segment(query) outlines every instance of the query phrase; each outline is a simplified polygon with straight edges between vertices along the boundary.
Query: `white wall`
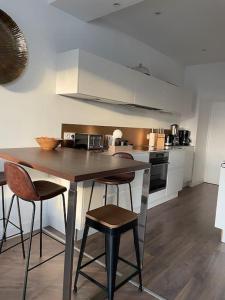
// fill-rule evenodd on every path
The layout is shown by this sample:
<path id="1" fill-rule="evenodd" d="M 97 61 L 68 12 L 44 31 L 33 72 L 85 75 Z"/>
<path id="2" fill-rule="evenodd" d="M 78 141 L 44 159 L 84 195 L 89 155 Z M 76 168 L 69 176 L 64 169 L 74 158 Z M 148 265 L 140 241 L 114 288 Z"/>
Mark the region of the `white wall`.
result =
<path id="1" fill-rule="evenodd" d="M 208 135 L 207 139 L 206 156 L 205 179 L 206 182 L 217 184 L 219 183 L 219 179 L 221 162 L 225 160 L 225 105 L 225 101 L 223 102 L 216 102 L 212 103 L 212 107 L 209 125 Z"/>
<path id="2" fill-rule="evenodd" d="M 155 76 L 182 85 L 184 73 L 184 67 L 171 59 L 138 41 L 126 35 L 96 24 L 86 24 L 48 5 L 48 0 L 0 0 L 0 7 L 4 10 L 16 21 L 23 31 L 27 41 L 29 52 L 29 64 L 23 76 L 15 82 L 4 86 L 0 86 L 0 105 L 1 109 L 0 128 L 0 147 L 21 147 L 35 145 L 34 137 L 43 135 L 50 136 L 60 136 L 62 123 L 71 123 L 141 127 L 168 127 L 171 123 L 180 121 L 176 116 L 122 108 L 102 104 L 86 103 L 65 98 L 55 95 L 55 61 L 57 52 L 77 48 L 81 48 L 119 63 L 132 66 L 141 62 L 147 65 Z M 27 224 L 30 213 L 25 208 L 23 218 Z"/>
<path id="3" fill-rule="evenodd" d="M 174 62 L 169 58 L 147 46 L 121 33 L 95 25 L 84 23 L 48 5 L 46 0 L 14 0 L 8 1 L 0 0 L 1 8 L 10 14 L 20 26 L 24 32 L 28 45 L 30 55 L 28 67 L 23 77 L 14 83 L 0 87 L 0 101 L 2 110 L 1 123 L 1 132 L 0 147 L 32 145 L 33 137 L 44 134 L 49 135 L 60 135 L 61 122 L 83 123 L 109 125 L 122 125 L 138 127 L 167 126 L 175 117 L 136 111 L 130 111 L 119 108 L 101 104 L 89 104 L 59 97 L 55 95 L 55 53 L 62 51 L 79 47 L 126 65 L 132 65 L 142 61 L 150 66 L 154 64 L 154 75 L 174 82 L 181 83 L 183 79 L 183 67 Z"/>
<path id="4" fill-rule="evenodd" d="M 196 146 L 193 180 L 193 185 L 203 182 L 218 183 L 219 165 L 220 165 L 219 161 L 225 159 L 225 149 L 222 142 L 223 136 L 222 128 L 225 128 L 225 113 L 223 109 L 225 102 L 225 62 L 212 64 L 200 65 L 187 67 L 185 77 L 185 84 L 193 89 L 197 96 L 197 103 L 196 112 L 193 117 L 182 122 L 184 124 L 192 130 L 192 137 Z"/>

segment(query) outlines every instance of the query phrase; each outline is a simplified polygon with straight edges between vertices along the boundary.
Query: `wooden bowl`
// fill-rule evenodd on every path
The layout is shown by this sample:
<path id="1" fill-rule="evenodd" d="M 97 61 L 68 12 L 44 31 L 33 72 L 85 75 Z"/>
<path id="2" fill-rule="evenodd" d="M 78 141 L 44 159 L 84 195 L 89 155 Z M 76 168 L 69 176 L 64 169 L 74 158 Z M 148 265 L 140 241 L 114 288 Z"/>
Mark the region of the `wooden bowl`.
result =
<path id="1" fill-rule="evenodd" d="M 52 150 L 56 149 L 58 147 L 62 140 L 60 139 L 45 137 L 38 137 L 35 139 L 37 143 L 38 143 L 41 148 L 41 149 L 49 151 Z"/>

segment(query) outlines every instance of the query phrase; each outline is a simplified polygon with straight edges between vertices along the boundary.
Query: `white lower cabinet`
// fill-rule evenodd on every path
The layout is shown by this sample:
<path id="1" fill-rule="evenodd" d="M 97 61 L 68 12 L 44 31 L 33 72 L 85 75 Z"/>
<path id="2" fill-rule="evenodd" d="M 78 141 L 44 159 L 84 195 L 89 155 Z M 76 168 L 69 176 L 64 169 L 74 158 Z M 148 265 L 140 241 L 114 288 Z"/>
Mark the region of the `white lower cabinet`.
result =
<path id="1" fill-rule="evenodd" d="M 193 146 L 189 146 L 187 147 L 183 147 L 183 148 L 185 152 L 184 169 L 183 187 L 190 186 L 190 185 L 192 181 L 193 170 L 194 158 L 194 153 L 195 148 Z"/>
<path id="2" fill-rule="evenodd" d="M 182 190 L 183 186 L 184 175 L 185 171 L 184 167 L 185 159 L 185 151 L 181 148 L 177 148 L 169 150 L 169 161 L 167 179 L 167 185 L 166 189 L 153 193 L 149 195 L 148 204 L 148 208 L 151 208 L 155 206 L 159 205 L 170 200 L 171 199 L 175 198 L 178 196 L 178 192 Z"/>
<path id="3" fill-rule="evenodd" d="M 175 149 L 169 150 L 169 160 L 167 180 L 167 188 L 158 192 L 149 195 L 148 202 L 148 208 L 152 208 L 178 196 L 178 192 L 183 189 L 183 183 L 185 178 L 191 179 L 191 173 L 189 169 L 186 174 L 186 167 L 188 160 L 191 165 L 194 157 L 189 154 L 194 152 L 194 147 L 185 147 L 187 148 Z M 91 181 L 87 181 L 78 183 L 77 204 L 76 221 L 77 239 L 81 238 L 87 209 L 91 191 Z M 51 226 L 64 233 L 64 228 L 61 198 L 59 196 L 57 201 L 50 201 L 47 205 L 46 213 L 48 222 L 45 224 Z M 132 187 L 133 203 L 135 212 L 139 213 L 140 211 L 142 191 L 143 177 L 143 171 L 136 171 L 135 179 L 132 183 Z M 96 184 L 94 190 L 91 209 L 104 205 L 104 199 L 105 187 L 101 184 Z M 120 188 L 120 206 L 130 210 L 130 198 L 128 185 L 122 185 Z M 134 151 L 132 154 L 135 160 L 146 162 L 149 162 L 149 152 L 145 151 Z M 109 203 L 116 203 L 116 187 L 109 187 L 107 201 Z M 69 189 L 69 182 L 55 177 L 51 177 L 52 181 L 61 184 Z M 66 200 L 67 198 L 67 192 L 66 194 Z"/>
<path id="4" fill-rule="evenodd" d="M 184 169 L 182 168 L 174 168 L 168 171 L 167 187 L 166 192 L 166 193 L 168 200 L 177 196 L 178 192 L 182 190 L 183 184 L 183 179 Z"/>
<path id="5" fill-rule="evenodd" d="M 169 162 L 167 180 L 167 184 L 166 193 L 168 200 L 172 198 L 177 197 L 179 191 L 181 191 L 183 187 L 184 172 L 185 172 L 184 168 L 185 156 L 185 151 L 182 149 L 174 149 L 169 152 Z"/>

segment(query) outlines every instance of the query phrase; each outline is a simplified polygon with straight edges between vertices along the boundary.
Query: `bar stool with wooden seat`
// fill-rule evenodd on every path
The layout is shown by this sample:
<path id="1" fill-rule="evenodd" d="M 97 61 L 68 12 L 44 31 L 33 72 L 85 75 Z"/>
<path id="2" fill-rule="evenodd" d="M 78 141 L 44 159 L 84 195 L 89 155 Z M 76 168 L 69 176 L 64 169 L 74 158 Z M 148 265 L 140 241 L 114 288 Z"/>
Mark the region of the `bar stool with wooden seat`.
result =
<path id="1" fill-rule="evenodd" d="M 109 300 L 113 300 L 114 296 L 114 292 L 134 277 L 134 276 L 139 275 L 139 288 L 142 292 L 142 279 L 140 257 L 138 237 L 138 214 L 114 205 L 107 205 L 87 212 L 85 226 L 76 273 L 74 285 L 74 292 L 77 293 L 77 283 L 79 274 L 83 276 L 107 292 Z M 89 229 L 90 227 L 103 233 L 106 237 L 106 247 L 105 252 L 101 254 L 87 263 L 81 266 Z M 119 248 L 121 235 L 129 230 L 133 230 L 135 248 L 136 254 L 137 265 L 132 264 L 123 258 L 119 257 Z M 106 287 L 84 272 L 83 273 L 82 269 L 95 261 L 106 254 L 107 287 Z M 121 282 L 116 287 L 116 276 L 118 259 L 129 265 L 135 269 L 135 272 Z"/>
<path id="2" fill-rule="evenodd" d="M 126 173 L 118 175 L 102 178 L 93 181 L 92 185 L 90 198 L 88 207 L 88 211 L 90 210 L 91 206 L 91 204 L 95 183 L 98 183 L 105 184 L 105 206 L 107 203 L 107 191 L 108 185 L 112 185 L 117 187 L 117 206 L 119 206 L 119 185 L 127 184 L 129 185 L 130 199 L 131 210 L 133 211 L 133 202 L 132 197 L 131 182 L 134 180 L 135 176 L 135 172 L 129 172 L 131 173 Z M 131 154 L 124 152 L 117 152 L 112 155 L 113 157 L 117 157 L 121 158 L 134 160 L 133 156 Z"/>
<path id="3" fill-rule="evenodd" d="M 48 261 L 53 258 L 63 253 L 65 250 L 62 251 L 45 260 L 34 266 L 30 267 L 30 259 L 32 243 L 32 239 L 34 235 L 40 234 L 40 258 L 42 255 L 42 234 L 44 233 L 58 242 L 60 242 L 49 235 L 42 230 L 42 217 L 43 201 L 48 200 L 54 197 L 61 195 L 63 204 L 64 220 L 65 230 L 66 228 L 66 213 L 64 192 L 66 192 L 66 188 L 60 185 L 56 184 L 52 182 L 40 180 L 38 181 L 32 181 L 29 175 L 26 170 L 19 165 L 13 163 L 7 162 L 5 164 L 5 174 L 8 186 L 14 194 L 12 197 L 8 213 L 6 220 L 5 228 L 2 240 L 0 246 L 0 254 L 2 251 L 3 243 L 5 238 L 8 224 L 14 200 L 14 198 L 21 199 L 31 204 L 33 208 L 32 213 L 30 232 L 29 241 L 29 245 L 27 259 L 26 263 L 24 283 L 23 294 L 23 300 L 26 299 L 26 292 L 28 276 L 28 272 Z M 34 234 L 33 233 L 35 216 L 36 208 L 36 202 L 40 202 L 40 231 Z"/>

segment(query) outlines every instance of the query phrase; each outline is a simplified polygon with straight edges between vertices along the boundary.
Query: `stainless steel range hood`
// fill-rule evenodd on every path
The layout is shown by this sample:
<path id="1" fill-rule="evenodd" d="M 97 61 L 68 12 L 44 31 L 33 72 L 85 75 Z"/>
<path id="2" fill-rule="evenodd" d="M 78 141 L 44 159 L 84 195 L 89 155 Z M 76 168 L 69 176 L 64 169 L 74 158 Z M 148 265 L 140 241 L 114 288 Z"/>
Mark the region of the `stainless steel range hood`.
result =
<path id="1" fill-rule="evenodd" d="M 61 96 L 63 96 L 69 98 L 85 101 L 91 103 L 96 102 L 104 104 L 115 105 L 122 107 L 132 108 L 137 109 L 141 109 L 151 111 L 156 111 L 163 112 L 163 110 L 161 109 L 148 106 L 145 106 L 132 103 L 128 103 L 120 102 L 116 100 L 115 101 L 113 100 L 96 98 L 92 96 L 78 95 L 69 94 L 67 95 L 62 94 Z"/>
<path id="2" fill-rule="evenodd" d="M 134 108 L 139 108 L 152 111 L 162 111 L 162 109 L 152 107 L 140 105 L 134 104 L 120 104 L 123 106 Z"/>

